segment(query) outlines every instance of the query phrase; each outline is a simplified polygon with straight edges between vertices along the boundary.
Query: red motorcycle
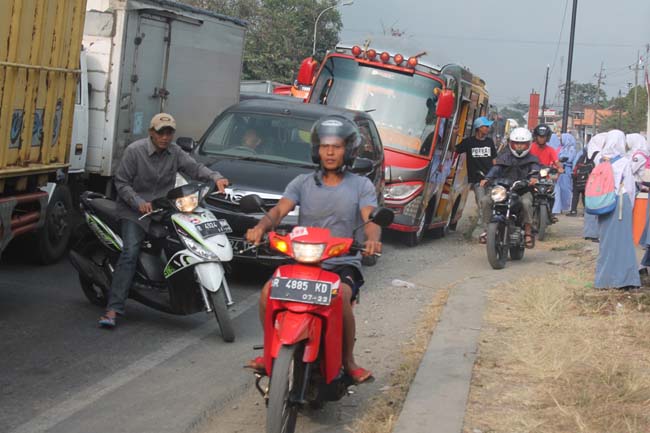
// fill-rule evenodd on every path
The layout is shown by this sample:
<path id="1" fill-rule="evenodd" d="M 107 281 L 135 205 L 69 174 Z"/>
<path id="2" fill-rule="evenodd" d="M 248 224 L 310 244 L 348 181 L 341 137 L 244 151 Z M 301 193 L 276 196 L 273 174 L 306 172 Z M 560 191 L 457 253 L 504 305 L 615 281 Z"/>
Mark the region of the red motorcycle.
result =
<path id="1" fill-rule="evenodd" d="M 327 259 L 364 249 L 350 238 L 336 238 L 331 236 L 329 229 L 310 227 L 296 227 L 289 233 L 270 231 L 267 241 L 270 247 L 290 257 L 296 262 L 278 267 L 272 277 L 264 325 L 264 365 L 270 380 L 266 389 L 260 385 L 263 375 L 257 372 L 256 387 L 265 399 L 268 407 L 266 433 L 294 433 L 298 409 L 304 406 L 319 407 L 326 401 L 337 401 L 347 394 L 347 388 L 355 382 L 342 369 L 343 308 L 342 298 L 337 296 L 341 282 L 338 275 L 322 268 L 321 263 Z M 393 221 L 393 212 L 385 208 L 376 208 L 369 220 L 385 228 Z M 263 209 L 263 202 L 258 196 L 250 195 L 240 200 L 240 207 L 250 212 Z"/>

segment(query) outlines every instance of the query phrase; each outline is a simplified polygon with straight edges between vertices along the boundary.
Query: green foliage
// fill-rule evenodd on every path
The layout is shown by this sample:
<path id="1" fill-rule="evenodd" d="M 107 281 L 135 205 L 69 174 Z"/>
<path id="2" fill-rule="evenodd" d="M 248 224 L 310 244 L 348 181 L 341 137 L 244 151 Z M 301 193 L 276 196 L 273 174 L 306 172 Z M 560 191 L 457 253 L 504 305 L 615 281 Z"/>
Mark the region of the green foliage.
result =
<path id="1" fill-rule="evenodd" d="M 312 53 L 314 23 L 319 13 L 328 7 L 336 4 L 337 0 L 182 0 L 186 3 L 223 14 L 246 20 L 249 24 L 246 36 L 242 79 L 251 79 L 272 80 L 287 83 L 292 83 L 297 73 L 301 61 Z M 342 25 L 341 17 L 338 9 L 334 8 L 323 14 L 318 23 L 317 42 L 317 51 L 322 53 L 326 50 L 334 47 L 337 42 Z"/>
<path id="2" fill-rule="evenodd" d="M 598 98 L 598 108 L 605 108 L 607 100 L 606 92 L 602 88 L 598 89 L 597 85 L 590 83 L 577 83 L 572 81 L 571 83 L 570 106 L 573 111 L 579 111 L 583 110 L 585 106 L 589 106 L 594 107 Z"/>
<path id="3" fill-rule="evenodd" d="M 612 128 L 620 129 L 628 133 L 640 132 L 646 130 L 647 108 L 647 93 L 644 86 L 637 86 L 637 103 L 635 108 L 634 103 L 634 88 L 630 89 L 626 96 L 614 98 L 610 101 L 611 108 L 616 114 L 603 120 L 601 126 L 601 130 L 614 129 Z"/>

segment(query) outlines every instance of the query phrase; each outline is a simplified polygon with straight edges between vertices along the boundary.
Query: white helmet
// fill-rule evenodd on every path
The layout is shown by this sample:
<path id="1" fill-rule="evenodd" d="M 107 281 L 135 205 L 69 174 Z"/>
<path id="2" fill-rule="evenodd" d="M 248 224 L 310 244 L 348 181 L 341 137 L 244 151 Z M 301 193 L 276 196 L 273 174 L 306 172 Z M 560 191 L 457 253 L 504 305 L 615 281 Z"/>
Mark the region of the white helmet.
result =
<path id="1" fill-rule="evenodd" d="M 515 157 L 519 158 L 523 158 L 528 154 L 530 150 L 530 146 L 532 139 L 532 134 L 527 128 L 519 127 L 513 130 L 510 134 L 509 139 L 509 148 L 511 152 Z M 520 151 L 513 148 L 513 143 L 527 143 L 528 147 Z"/>

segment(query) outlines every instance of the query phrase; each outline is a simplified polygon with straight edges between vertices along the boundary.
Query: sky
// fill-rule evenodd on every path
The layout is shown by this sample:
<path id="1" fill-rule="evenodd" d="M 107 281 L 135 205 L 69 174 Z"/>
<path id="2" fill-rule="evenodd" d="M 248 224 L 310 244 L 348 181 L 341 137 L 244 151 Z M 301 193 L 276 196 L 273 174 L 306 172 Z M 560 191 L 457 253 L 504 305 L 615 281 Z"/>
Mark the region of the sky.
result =
<path id="1" fill-rule="evenodd" d="M 362 42 L 371 34 L 382 34 L 382 28 L 395 27 L 405 32 L 409 42 L 417 52 L 425 51 L 440 57 L 439 64 L 460 63 L 485 80 L 489 89 L 491 103 L 502 106 L 517 101 L 527 103 L 532 89 L 543 95 L 546 66 L 551 66 L 546 105 L 560 104 L 558 86 L 565 81 L 573 0 L 354 0 L 353 5 L 340 7 L 343 23 L 341 38 L 346 41 L 355 40 Z M 595 82 L 603 61 L 604 89 L 609 97 L 617 96 L 619 89 L 626 95 L 629 83 L 634 83 L 634 71 L 628 68 L 636 62 L 638 50 L 645 56 L 646 44 L 650 43 L 650 0 L 578 0 L 572 80 L 580 83 Z M 639 71 L 639 83 L 643 84 L 643 71 Z"/>

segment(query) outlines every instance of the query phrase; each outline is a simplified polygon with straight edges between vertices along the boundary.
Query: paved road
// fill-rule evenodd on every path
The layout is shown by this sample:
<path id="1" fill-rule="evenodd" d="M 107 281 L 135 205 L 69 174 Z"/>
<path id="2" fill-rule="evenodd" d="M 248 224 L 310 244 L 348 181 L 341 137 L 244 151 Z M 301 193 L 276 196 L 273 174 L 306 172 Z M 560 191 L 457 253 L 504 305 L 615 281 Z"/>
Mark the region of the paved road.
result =
<path id="1" fill-rule="evenodd" d="M 62 432 L 184 432 L 200 426 L 206 417 L 226 411 L 251 392 L 251 376 L 242 372 L 241 364 L 252 356 L 252 347 L 263 341 L 255 307 L 258 290 L 267 274 L 246 269 L 237 273 L 230 279 L 234 296 L 239 306 L 232 310 L 237 339 L 232 345 L 222 342 L 214 317 L 201 314 L 185 317 L 170 316 L 130 302 L 127 319 L 113 332 L 96 329 L 96 322 L 100 311 L 88 303 L 81 292 L 73 269 L 66 261 L 46 268 L 29 264 L 29 251 L 19 254 L 9 251 L 0 267 L 0 369 L 0 431 L 13 433 Z M 465 249 L 458 234 L 446 239 L 431 241 L 411 250 L 390 239 L 380 265 L 367 274 L 368 291 L 374 286 L 390 286 L 390 278 L 408 279 L 409 274 L 422 267 L 451 258 Z M 372 296 L 366 296 L 366 311 L 375 301 Z M 345 406 L 333 405 L 336 411 Z"/>

